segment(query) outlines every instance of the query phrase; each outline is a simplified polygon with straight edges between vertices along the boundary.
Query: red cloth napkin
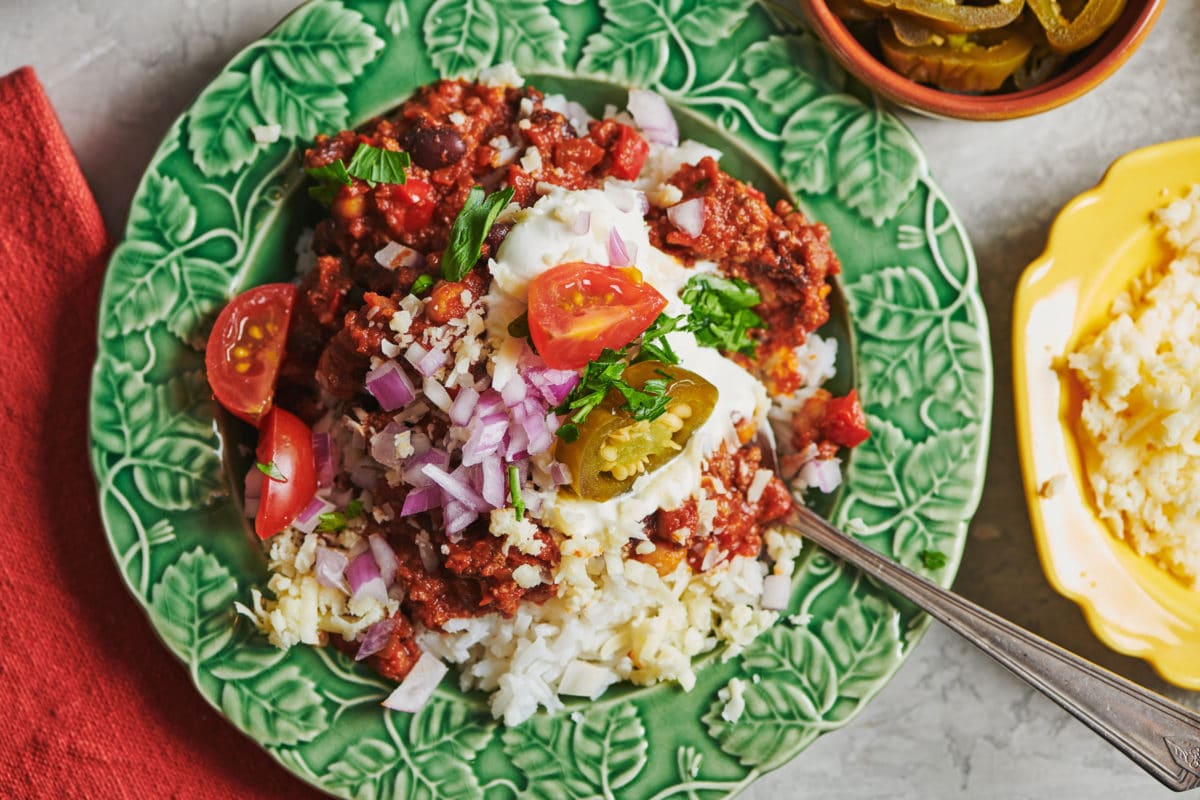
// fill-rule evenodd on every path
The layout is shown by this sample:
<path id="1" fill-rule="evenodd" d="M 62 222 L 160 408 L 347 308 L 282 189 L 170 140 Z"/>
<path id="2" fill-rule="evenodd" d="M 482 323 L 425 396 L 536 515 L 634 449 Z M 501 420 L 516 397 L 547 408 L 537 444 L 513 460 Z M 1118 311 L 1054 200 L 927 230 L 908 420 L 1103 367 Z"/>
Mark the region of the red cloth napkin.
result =
<path id="1" fill-rule="evenodd" d="M 87 451 L 87 402 L 96 336 L 96 309 L 109 243 L 101 216 L 56 117 L 32 69 L 26 68 L 0 79 L 0 173 L 5 180 L 0 213 L 0 449 L 4 541 L 0 563 L 0 588 L 4 617 L 0 659 L 3 731 L 0 746 L 0 796 L 7 798 L 315 798 L 324 796 L 293 778 L 210 707 L 193 688 L 183 666 L 159 642 L 141 610 L 122 583 L 101 527 Z"/>

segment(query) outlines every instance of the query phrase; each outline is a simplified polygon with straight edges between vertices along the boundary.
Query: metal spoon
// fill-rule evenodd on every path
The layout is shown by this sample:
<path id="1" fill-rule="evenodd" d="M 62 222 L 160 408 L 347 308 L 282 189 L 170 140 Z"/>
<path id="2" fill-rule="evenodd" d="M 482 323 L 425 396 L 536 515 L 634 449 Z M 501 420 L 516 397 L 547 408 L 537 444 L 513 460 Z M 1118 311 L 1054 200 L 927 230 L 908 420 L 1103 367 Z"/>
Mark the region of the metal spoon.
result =
<path id="1" fill-rule="evenodd" d="M 935 584 L 846 535 L 807 508 L 800 505 L 782 524 L 903 596 L 967 639 L 1115 746 L 1164 785 L 1178 792 L 1200 787 L 1200 714 L 1182 707 L 1060 647 Z M 763 465 L 778 471 L 777 457 L 771 442 L 760 435 L 757 442 L 763 451 Z"/>

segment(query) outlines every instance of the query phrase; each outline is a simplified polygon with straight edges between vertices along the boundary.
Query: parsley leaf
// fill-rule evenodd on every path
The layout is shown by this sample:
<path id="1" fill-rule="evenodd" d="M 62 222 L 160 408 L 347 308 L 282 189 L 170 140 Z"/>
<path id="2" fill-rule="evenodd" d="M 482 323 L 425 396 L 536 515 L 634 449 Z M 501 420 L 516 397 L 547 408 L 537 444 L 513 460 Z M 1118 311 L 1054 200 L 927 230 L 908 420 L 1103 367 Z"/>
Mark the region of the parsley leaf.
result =
<path id="1" fill-rule="evenodd" d="M 519 521 L 523 519 L 525 510 L 524 503 L 521 494 L 519 472 L 517 466 L 511 464 L 508 468 L 509 488 L 510 494 L 515 512 L 516 519 Z"/>
<path id="2" fill-rule="evenodd" d="M 622 407 L 628 410 L 634 420 L 653 420 L 665 413 L 670 399 L 666 392 L 671 376 L 660 370 L 658 374 L 663 377 L 648 380 L 639 388 L 635 388 L 623 379 L 629 347 L 616 351 L 606 348 L 596 359 L 588 364 L 578 385 L 556 409 L 559 414 L 570 414 L 569 421 L 560 426 L 556 433 L 565 442 L 575 441 L 579 435 L 578 425 L 584 422 L 591 412 L 602 403 L 610 391 L 617 391 L 626 400 Z"/>
<path id="3" fill-rule="evenodd" d="M 405 152 L 388 150 L 361 143 L 356 150 L 346 171 L 350 176 L 364 180 L 373 185 L 380 183 L 397 184 L 406 184 L 406 170 L 410 163 L 410 156 Z"/>
<path id="4" fill-rule="evenodd" d="M 687 318 L 683 316 L 677 317 L 670 317 L 661 313 L 643 334 L 639 353 L 630 363 L 636 363 L 648 360 L 657 360 L 669 365 L 675 365 L 679 364 L 679 359 L 666 339 L 666 335 L 672 332 L 686 329 Z"/>
<path id="5" fill-rule="evenodd" d="M 710 274 L 694 275 L 687 283 L 680 298 L 692 308 L 688 328 L 694 333 L 698 344 L 750 356 L 754 354 L 756 343 L 748 334 L 751 329 L 764 327 L 765 322 L 751 309 L 761 301 L 760 293 L 750 284 L 737 278 L 726 278 Z"/>
<path id="6" fill-rule="evenodd" d="M 510 203 L 515 192 L 512 187 L 486 195 L 481 187 L 475 186 L 470 191 L 463 207 L 452 224 L 447 245 L 441 261 L 443 279 L 450 281 L 460 281 L 480 258 L 482 245 L 500 212 Z"/>
<path id="7" fill-rule="evenodd" d="M 345 515 L 347 519 L 353 519 L 362 516 L 364 511 L 363 504 L 360 500 L 355 499 L 350 501 L 346 506 Z"/>
<path id="8" fill-rule="evenodd" d="M 287 483 L 288 479 L 272 461 L 265 464 L 261 462 L 256 462 L 256 467 L 265 475 L 272 480 L 283 483 Z"/>
<path id="9" fill-rule="evenodd" d="M 329 164 L 321 167 L 310 167 L 305 170 L 308 175 L 317 181 L 317 185 L 308 187 L 309 196 L 328 207 L 341 187 L 351 185 L 352 181 L 344 163 L 339 159 Z"/>
<path id="10" fill-rule="evenodd" d="M 946 554 L 937 550 L 924 550 L 919 553 L 919 557 L 926 568 L 932 570 L 940 569 L 946 566 L 948 560 Z"/>
<path id="11" fill-rule="evenodd" d="M 422 274 L 415 279 L 410 289 L 410 293 L 414 295 L 419 296 L 430 289 L 436 281 L 431 275 L 426 274 Z"/>

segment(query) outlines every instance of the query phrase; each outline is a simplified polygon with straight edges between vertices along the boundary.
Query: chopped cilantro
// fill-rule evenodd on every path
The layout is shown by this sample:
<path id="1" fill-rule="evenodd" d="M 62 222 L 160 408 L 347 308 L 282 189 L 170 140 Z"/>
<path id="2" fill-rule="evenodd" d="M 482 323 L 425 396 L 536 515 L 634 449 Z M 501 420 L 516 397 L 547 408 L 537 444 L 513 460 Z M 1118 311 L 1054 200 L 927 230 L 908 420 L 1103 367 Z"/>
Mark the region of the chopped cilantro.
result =
<path id="1" fill-rule="evenodd" d="M 318 518 L 318 525 L 316 530 L 319 532 L 337 532 L 343 530 L 346 526 L 346 515 L 336 511 L 332 511 L 321 514 Z"/>
<path id="2" fill-rule="evenodd" d="M 435 280 L 431 275 L 423 274 L 416 278 L 412 285 L 410 290 L 411 294 L 419 296 L 427 291 L 433 286 Z"/>
<path id="3" fill-rule="evenodd" d="M 452 224 L 447 245 L 442 258 L 442 276 L 448 281 L 460 281 L 471 269 L 480 257 L 482 245 L 500 212 L 509 204 L 514 194 L 512 187 L 486 195 L 481 187 L 475 186 L 470 191 L 462 209 Z"/>
<path id="4" fill-rule="evenodd" d="M 687 282 L 681 297 L 692 308 L 688 328 L 694 333 L 699 344 L 730 352 L 753 356 L 756 343 L 748 334 L 751 329 L 764 327 L 764 321 L 751 309 L 762 301 L 760 294 L 750 283 L 734 278 L 726 278 L 710 274 L 695 275 Z"/>
<path id="5" fill-rule="evenodd" d="M 587 365 L 578 385 L 555 411 L 561 414 L 570 414 L 569 421 L 561 426 L 556 433 L 565 442 L 577 440 L 579 433 L 578 427 L 613 389 L 625 399 L 623 408 L 629 411 L 634 420 L 653 420 L 664 414 L 670 398 L 666 393 L 669 376 L 649 380 L 640 388 L 633 387 L 622 378 L 628 364 L 626 360 L 629 347 L 617 351 L 605 348 L 598 357 Z"/>
<path id="6" fill-rule="evenodd" d="M 327 206 L 331 204 L 339 189 L 343 186 L 351 185 L 352 181 L 344 163 L 339 159 L 323 167 L 306 168 L 306 173 L 316 181 L 317 185 L 308 187 L 308 194 L 317 201 Z"/>
<path id="7" fill-rule="evenodd" d="M 346 171 L 350 176 L 361 179 L 372 185 L 380 183 L 402 184 L 406 182 L 406 170 L 410 163 L 410 155 L 401 151 L 392 151 L 361 143 L 356 150 Z"/>
<path id="8" fill-rule="evenodd" d="M 923 550 L 918 554 L 925 568 L 932 570 L 940 569 L 946 566 L 947 562 L 947 557 L 945 553 L 937 550 Z"/>
<path id="9" fill-rule="evenodd" d="M 364 510 L 362 502 L 358 500 L 352 500 L 347 505 L 344 513 L 335 511 L 323 513 L 318 518 L 318 525 L 316 531 L 321 532 L 337 532 L 342 530 L 347 526 L 347 521 L 362 516 Z"/>
<path id="10" fill-rule="evenodd" d="M 631 363 L 649 360 L 657 360 L 669 365 L 675 365 L 679 363 L 679 359 L 665 338 L 668 333 L 686 329 L 687 318 L 683 316 L 671 317 L 661 313 L 643 334 L 639 352 Z"/>
<path id="11" fill-rule="evenodd" d="M 524 516 L 525 508 L 521 494 L 519 472 L 517 466 L 513 465 L 509 465 L 508 469 L 509 489 L 512 502 L 515 512 L 515 516 L 518 521 L 522 520 Z"/>
<path id="12" fill-rule="evenodd" d="M 265 464 L 261 462 L 256 462 L 256 468 L 272 480 L 283 483 L 287 483 L 288 479 L 272 461 Z"/>

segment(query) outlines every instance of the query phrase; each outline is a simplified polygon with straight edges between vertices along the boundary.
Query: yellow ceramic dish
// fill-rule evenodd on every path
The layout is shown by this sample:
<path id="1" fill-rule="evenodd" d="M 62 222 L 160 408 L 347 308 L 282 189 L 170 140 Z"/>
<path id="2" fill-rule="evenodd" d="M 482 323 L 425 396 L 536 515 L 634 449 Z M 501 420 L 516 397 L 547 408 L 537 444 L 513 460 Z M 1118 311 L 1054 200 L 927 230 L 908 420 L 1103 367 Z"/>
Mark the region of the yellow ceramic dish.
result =
<path id="1" fill-rule="evenodd" d="M 1152 211 L 1179 197 L 1200 180 L 1200 137 L 1138 150 L 1116 161 L 1099 184 L 1066 205 L 1052 227 L 1046 251 L 1025 270 L 1016 292 L 1013 321 L 1013 350 L 1016 415 L 1024 486 L 1041 562 L 1050 582 L 1059 592 L 1080 605 L 1097 636 L 1116 651 L 1145 658 L 1168 682 L 1190 689 L 1200 689 L 1200 591 L 1190 588 L 1118 538 L 1097 515 L 1084 471 L 1077 429 L 1082 392 L 1071 373 L 1058 369 L 1064 356 L 1107 322 L 1111 301 L 1143 270 L 1172 257 L 1151 219 Z"/>

